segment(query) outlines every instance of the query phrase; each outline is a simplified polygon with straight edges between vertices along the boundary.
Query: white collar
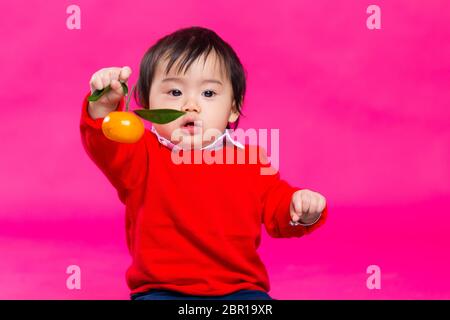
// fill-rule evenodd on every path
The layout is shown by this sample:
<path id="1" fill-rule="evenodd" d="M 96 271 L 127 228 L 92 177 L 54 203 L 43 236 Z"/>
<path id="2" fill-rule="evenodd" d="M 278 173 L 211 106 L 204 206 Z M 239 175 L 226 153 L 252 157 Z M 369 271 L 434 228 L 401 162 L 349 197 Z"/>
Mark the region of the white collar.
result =
<path id="1" fill-rule="evenodd" d="M 239 148 L 244 149 L 244 146 L 239 142 L 235 140 L 231 137 L 231 129 L 225 129 L 225 132 L 221 135 L 213 142 L 210 144 L 206 146 L 201 148 L 200 150 L 212 150 L 210 149 L 216 150 L 221 148 L 223 139 L 227 139 L 225 140 L 231 143 Z M 154 135 L 155 134 L 159 142 L 163 145 L 172 150 L 173 149 L 182 149 L 172 142 L 159 134 L 156 130 L 154 126 L 152 124 L 150 132 L 151 131 Z"/>

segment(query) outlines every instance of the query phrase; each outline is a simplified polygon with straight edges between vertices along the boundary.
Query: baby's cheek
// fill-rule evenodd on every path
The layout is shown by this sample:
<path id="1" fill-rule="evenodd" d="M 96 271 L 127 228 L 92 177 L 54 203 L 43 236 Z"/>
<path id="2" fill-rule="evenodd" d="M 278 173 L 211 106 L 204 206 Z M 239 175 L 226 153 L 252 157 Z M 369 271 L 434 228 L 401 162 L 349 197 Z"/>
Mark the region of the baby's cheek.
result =
<path id="1" fill-rule="evenodd" d="M 171 139 L 172 133 L 174 132 L 175 126 L 174 128 L 172 124 L 153 124 L 153 125 L 160 135 L 167 139 Z"/>

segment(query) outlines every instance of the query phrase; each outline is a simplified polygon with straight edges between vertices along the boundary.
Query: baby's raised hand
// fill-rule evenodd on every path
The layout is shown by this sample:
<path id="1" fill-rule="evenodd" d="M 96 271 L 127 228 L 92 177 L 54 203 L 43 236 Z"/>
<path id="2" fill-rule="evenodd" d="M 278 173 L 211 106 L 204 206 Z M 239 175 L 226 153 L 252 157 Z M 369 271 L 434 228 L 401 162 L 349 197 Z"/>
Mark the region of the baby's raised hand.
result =
<path id="1" fill-rule="evenodd" d="M 290 208 L 290 212 L 291 220 L 296 223 L 307 224 L 311 224 L 317 221 L 322 213 L 326 206 L 326 201 L 325 197 L 318 193 L 307 189 L 303 189 L 295 192 L 292 197 Z"/>
<path id="2" fill-rule="evenodd" d="M 94 108 L 103 108 L 107 110 L 112 111 L 116 108 L 119 102 L 124 95 L 122 86 L 120 82 L 126 83 L 131 74 L 131 69 L 127 66 L 123 67 L 114 67 L 104 68 L 97 71 L 93 74 L 89 82 L 91 91 L 92 94 L 96 90 L 101 90 L 109 86 L 111 87 L 111 90 L 103 95 L 96 101 L 91 101 L 89 104 Z"/>

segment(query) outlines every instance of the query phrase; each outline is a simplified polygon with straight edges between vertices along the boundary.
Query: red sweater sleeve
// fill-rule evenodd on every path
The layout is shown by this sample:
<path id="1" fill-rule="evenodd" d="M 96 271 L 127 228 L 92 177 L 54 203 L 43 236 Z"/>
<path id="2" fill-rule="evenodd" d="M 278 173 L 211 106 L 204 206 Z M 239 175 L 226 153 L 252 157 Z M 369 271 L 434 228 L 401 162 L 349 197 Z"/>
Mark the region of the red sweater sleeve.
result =
<path id="1" fill-rule="evenodd" d="M 90 93 L 85 96 L 83 101 L 80 124 L 80 130 L 82 143 L 85 150 L 90 158 L 105 175 L 118 192 L 120 200 L 125 203 L 125 195 L 127 190 L 135 187 L 144 181 L 147 169 L 147 149 L 145 146 L 145 139 L 141 138 L 138 142 L 132 144 L 115 142 L 105 137 L 102 131 L 102 123 L 104 118 L 92 119 L 88 112 L 88 102 L 87 98 Z M 117 109 L 119 111 L 124 110 L 124 99 L 122 99 Z"/>
<path id="2" fill-rule="evenodd" d="M 260 154 L 260 161 L 259 184 L 262 208 L 262 222 L 265 226 L 266 230 L 271 237 L 278 238 L 300 237 L 313 231 L 325 223 L 327 215 L 327 207 L 322 213 L 318 221 L 312 225 L 308 226 L 297 225 L 292 227 L 289 223 L 291 219 L 290 214 L 290 204 L 294 193 L 302 188 L 293 187 L 284 180 L 280 178 L 280 173 L 273 167 L 269 163 L 264 149 L 258 146 L 258 151 Z M 261 174 L 261 168 L 265 168 L 264 174 Z M 274 174 L 269 174 L 268 168 Z"/>

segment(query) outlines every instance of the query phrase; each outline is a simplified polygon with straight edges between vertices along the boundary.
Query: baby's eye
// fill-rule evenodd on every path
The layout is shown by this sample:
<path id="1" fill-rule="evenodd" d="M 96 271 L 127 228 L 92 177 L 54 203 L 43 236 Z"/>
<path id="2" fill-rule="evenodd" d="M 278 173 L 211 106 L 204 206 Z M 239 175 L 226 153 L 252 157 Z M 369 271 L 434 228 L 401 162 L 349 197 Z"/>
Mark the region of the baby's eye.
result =
<path id="1" fill-rule="evenodd" d="M 181 95 L 181 91 L 177 89 L 172 89 L 174 90 L 170 90 L 169 93 L 170 95 L 173 91 L 174 95 L 174 96 L 178 96 Z"/>
<path id="2" fill-rule="evenodd" d="M 211 97 L 213 96 L 217 94 L 213 91 L 211 90 L 207 90 L 205 91 L 204 92 L 206 97 Z"/>

